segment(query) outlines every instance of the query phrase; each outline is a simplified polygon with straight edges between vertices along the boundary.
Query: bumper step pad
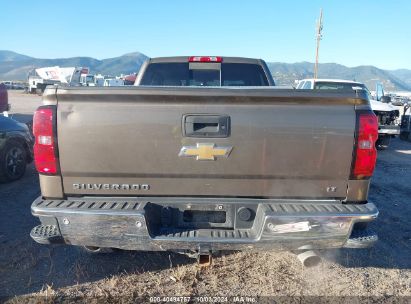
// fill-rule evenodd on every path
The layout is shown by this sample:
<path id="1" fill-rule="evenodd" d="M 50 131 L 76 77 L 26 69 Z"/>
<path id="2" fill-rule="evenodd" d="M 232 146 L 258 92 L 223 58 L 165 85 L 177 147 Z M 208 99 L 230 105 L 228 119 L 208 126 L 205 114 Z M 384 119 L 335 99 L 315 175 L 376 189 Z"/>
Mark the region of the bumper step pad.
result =
<path id="1" fill-rule="evenodd" d="M 372 247 L 378 240 L 378 235 L 373 231 L 369 229 L 364 229 L 366 230 L 354 230 L 344 246 L 346 248 L 356 248 L 354 249 L 368 248 Z"/>
<path id="2" fill-rule="evenodd" d="M 54 225 L 38 225 L 31 230 L 30 235 L 34 241 L 35 240 L 37 243 L 44 244 L 49 244 L 62 243 L 63 241 L 62 236 L 61 236 L 58 228 Z"/>

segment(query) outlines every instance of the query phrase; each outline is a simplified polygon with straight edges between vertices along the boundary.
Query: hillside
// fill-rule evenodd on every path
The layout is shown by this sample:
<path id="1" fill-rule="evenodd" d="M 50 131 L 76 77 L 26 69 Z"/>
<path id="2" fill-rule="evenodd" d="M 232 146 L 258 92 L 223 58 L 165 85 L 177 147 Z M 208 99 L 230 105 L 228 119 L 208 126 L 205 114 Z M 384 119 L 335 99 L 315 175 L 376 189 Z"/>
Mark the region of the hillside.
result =
<path id="1" fill-rule="evenodd" d="M 137 52 L 123 55 L 119 57 L 100 60 L 88 57 L 78 57 L 54 59 L 40 59 L 22 55 L 8 51 L 0 51 L 0 80 L 26 80 L 28 72 L 34 68 L 50 66 L 59 66 L 63 67 L 80 66 L 89 67 L 92 73 L 97 73 L 115 75 L 134 73 L 138 71 L 141 65 L 147 58 L 145 55 Z"/>
<path id="2" fill-rule="evenodd" d="M 88 57 L 80 57 L 53 59 L 41 59 L 35 58 L 9 51 L 0 51 L 0 80 L 25 80 L 29 71 L 33 68 L 58 65 L 62 67 L 75 66 L 82 66 L 89 67 L 92 73 L 97 73 L 113 75 L 126 74 L 137 72 L 142 64 L 148 58 L 144 54 L 137 52 L 127 54 L 117 57 L 100 60 Z M 319 65 L 319 78 L 336 78 L 357 80 L 365 83 L 373 91 L 377 82 L 381 82 L 387 90 L 411 90 L 411 70 L 404 69 L 389 71 L 380 69 L 374 66 L 368 66 L 348 67 L 334 63 L 324 63 Z M 313 75 L 314 64 L 309 62 L 291 63 L 270 62 L 268 65 L 277 84 L 288 85 L 292 85 L 296 79 L 311 78 Z"/>
<path id="3" fill-rule="evenodd" d="M 399 70 L 394 70 L 390 71 L 390 73 L 403 81 L 410 87 L 411 85 L 411 70 L 403 69 L 397 69 Z"/>
<path id="4" fill-rule="evenodd" d="M 319 65 L 319 78 L 336 78 L 341 79 L 354 80 L 365 83 L 372 91 L 375 87 L 376 83 L 383 83 L 385 90 L 411 90 L 411 70 L 399 70 L 403 73 L 395 73 L 372 66 L 347 67 L 336 63 L 325 63 Z M 305 62 L 291 64 L 283 63 L 268 63 L 269 69 L 270 69 L 277 84 L 284 84 L 286 85 L 293 84 L 294 80 L 313 77 L 314 63 Z M 405 81 L 408 77 L 409 82 Z"/>

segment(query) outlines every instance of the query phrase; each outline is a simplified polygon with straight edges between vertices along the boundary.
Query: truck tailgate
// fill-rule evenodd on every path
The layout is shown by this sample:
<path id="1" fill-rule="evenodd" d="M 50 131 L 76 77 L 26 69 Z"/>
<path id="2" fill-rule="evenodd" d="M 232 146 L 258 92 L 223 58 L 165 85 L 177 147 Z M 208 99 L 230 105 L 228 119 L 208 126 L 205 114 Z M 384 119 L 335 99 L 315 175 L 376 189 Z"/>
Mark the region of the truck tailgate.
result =
<path id="1" fill-rule="evenodd" d="M 60 165 L 64 191 L 67 195 L 136 196 L 148 195 L 163 196 L 199 196 L 303 198 L 345 198 L 350 172 L 355 130 L 355 104 L 367 103 L 353 92 L 349 99 L 347 93 L 310 93 L 291 90 L 244 88 L 184 88 L 135 87 L 131 88 L 57 88 L 57 128 Z M 205 114 L 229 116 L 229 136 L 221 138 L 201 137 L 187 137 L 183 135 L 183 117 L 188 114 Z M 213 160 L 198 160 L 194 157 L 179 156 L 182 147 L 194 147 L 208 143 L 220 147 L 232 148 L 227 158 L 218 156 Z"/>

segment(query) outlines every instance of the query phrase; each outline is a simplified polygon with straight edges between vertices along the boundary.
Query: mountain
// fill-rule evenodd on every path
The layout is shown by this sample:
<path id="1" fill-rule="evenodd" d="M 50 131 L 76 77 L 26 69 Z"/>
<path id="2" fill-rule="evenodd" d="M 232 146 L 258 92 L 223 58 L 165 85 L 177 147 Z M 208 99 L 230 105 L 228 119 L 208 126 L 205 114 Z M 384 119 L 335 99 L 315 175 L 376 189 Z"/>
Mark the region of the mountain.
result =
<path id="1" fill-rule="evenodd" d="M 137 72 L 142 64 L 148 57 L 142 53 L 136 52 L 127 54 L 117 57 L 100 60 L 89 57 L 79 57 L 52 59 L 41 59 L 35 58 L 9 51 L 0 51 L 0 80 L 25 80 L 29 71 L 34 68 L 50 66 L 59 66 L 63 67 L 76 66 L 90 67 L 91 73 L 100 73 L 106 75 L 113 75 L 128 74 Z M 375 87 L 375 84 L 379 82 L 383 84 L 386 90 L 391 91 L 402 90 L 411 91 L 411 70 L 402 69 L 389 71 L 380 69 L 374 66 L 368 66 L 348 67 L 334 63 L 324 63 L 319 65 L 319 78 L 330 78 L 349 79 L 364 82 L 372 91 Z M 313 77 L 314 64 L 307 62 L 292 63 L 268 62 L 268 66 L 277 84 L 284 85 L 293 85 L 295 80 L 300 79 Z"/>
<path id="2" fill-rule="evenodd" d="M 5 51 L 0 51 L 0 62 L 4 62 L 17 61 L 21 60 L 32 59 L 31 57 L 24 55 L 19 54 L 11 51 L 9 51 L 3 50 Z"/>
<path id="3" fill-rule="evenodd" d="M 112 75 L 129 74 L 137 72 L 142 64 L 148 57 L 138 52 L 130 53 L 119 57 L 100 60 L 88 57 L 77 57 L 53 59 L 40 59 L 18 54 L 10 51 L 0 51 L 0 79 L 5 80 L 25 80 L 29 71 L 35 68 L 51 66 L 69 67 L 74 66 L 80 66 L 89 67 L 92 73 L 100 73 L 104 75 Z"/>
<path id="4" fill-rule="evenodd" d="M 394 70 L 390 71 L 390 73 L 403 81 L 409 86 L 411 86 L 411 70 L 403 69 L 397 69 L 399 70 Z"/>
<path id="5" fill-rule="evenodd" d="M 318 78 L 333 78 L 353 80 L 365 83 L 370 90 L 374 90 L 376 83 L 382 83 L 385 89 L 389 91 L 404 90 L 411 90 L 411 70 L 403 70 L 391 71 L 383 70 L 373 66 L 368 66 L 348 67 L 334 63 L 324 63 L 319 65 L 319 69 Z M 267 63 L 270 70 L 277 84 L 292 85 L 296 79 L 311 78 L 313 77 L 314 65 L 313 63 L 305 62 L 291 64 L 283 63 Z"/>

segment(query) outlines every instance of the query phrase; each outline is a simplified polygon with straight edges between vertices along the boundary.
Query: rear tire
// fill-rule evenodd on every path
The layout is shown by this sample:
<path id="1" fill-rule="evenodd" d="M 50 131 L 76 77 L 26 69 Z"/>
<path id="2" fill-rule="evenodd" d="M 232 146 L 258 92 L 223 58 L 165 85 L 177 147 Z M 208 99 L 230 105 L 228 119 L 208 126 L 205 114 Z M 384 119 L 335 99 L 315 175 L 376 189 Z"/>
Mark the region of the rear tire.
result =
<path id="1" fill-rule="evenodd" d="M 19 179 L 25 174 L 27 162 L 27 154 L 26 150 L 23 145 L 19 142 L 15 140 L 9 140 L 6 144 L 2 151 L 0 151 L 0 182 L 11 182 Z"/>
<path id="2" fill-rule="evenodd" d="M 389 145 L 391 140 L 391 136 L 383 135 L 384 136 L 379 136 L 376 142 L 376 148 L 379 150 L 383 150 L 387 149 Z"/>

